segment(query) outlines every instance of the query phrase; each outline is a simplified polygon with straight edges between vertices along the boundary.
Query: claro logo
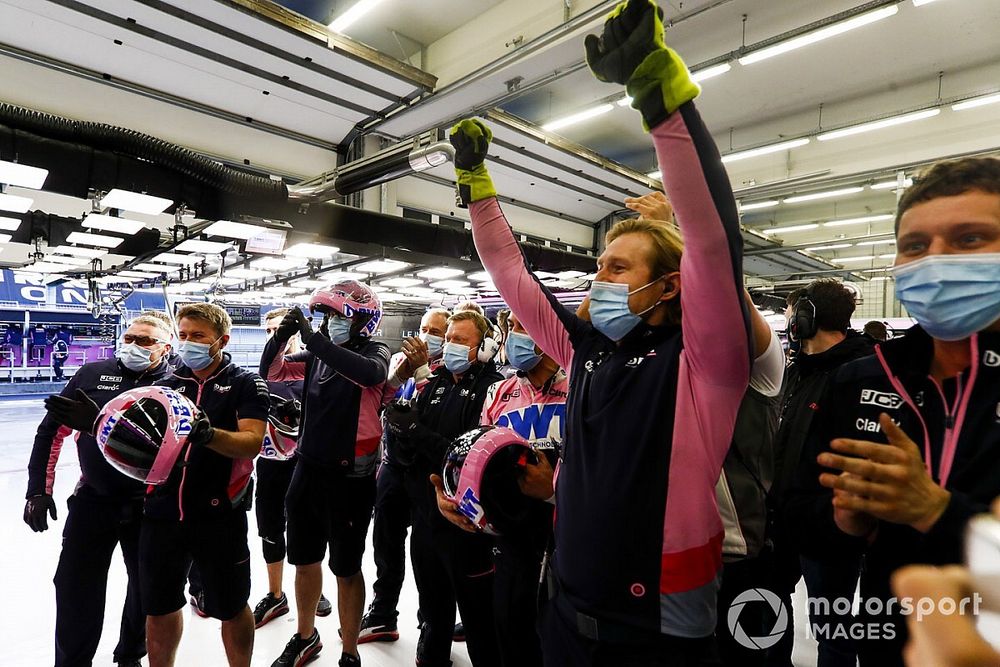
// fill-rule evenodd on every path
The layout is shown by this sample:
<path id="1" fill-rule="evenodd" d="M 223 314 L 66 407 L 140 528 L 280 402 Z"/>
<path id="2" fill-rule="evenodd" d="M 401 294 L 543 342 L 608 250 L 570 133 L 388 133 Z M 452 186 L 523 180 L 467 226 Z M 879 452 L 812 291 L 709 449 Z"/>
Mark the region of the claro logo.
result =
<path id="1" fill-rule="evenodd" d="M 861 395 L 860 404 L 865 405 L 871 405 L 888 409 L 897 409 L 902 405 L 903 401 L 901 397 L 897 394 L 888 392 L 881 392 L 868 389 L 863 389 Z"/>

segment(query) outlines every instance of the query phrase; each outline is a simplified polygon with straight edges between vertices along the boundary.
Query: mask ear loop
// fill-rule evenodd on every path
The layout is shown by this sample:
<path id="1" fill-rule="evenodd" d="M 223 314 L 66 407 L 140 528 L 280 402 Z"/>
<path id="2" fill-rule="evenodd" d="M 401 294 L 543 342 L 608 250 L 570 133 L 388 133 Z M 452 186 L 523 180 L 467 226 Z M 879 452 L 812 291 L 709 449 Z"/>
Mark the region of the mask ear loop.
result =
<path id="1" fill-rule="evenodd" d="M 641 317 L 654 309 L 658 306 L 667 302 L 659 299 L 656 302 L 646 309 L 635 315 Z M 634 294 L 656 283 L 657 281 L 666 279 L 666 274 L 664 275 L 629 293 L 629 295 Z M 667 293 L 667 289 L 662 289 L 660 297 Z"/>

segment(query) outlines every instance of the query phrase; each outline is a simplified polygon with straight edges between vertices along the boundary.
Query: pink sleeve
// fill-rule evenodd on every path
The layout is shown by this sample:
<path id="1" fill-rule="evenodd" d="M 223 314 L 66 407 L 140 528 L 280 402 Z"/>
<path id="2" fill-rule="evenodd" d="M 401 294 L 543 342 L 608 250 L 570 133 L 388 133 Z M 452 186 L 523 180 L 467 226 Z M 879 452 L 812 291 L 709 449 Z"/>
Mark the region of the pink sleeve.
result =
<path id="1" fill-rule="evenodd" d="M 281 350 L 272 361 L 267 370 L 267 376 L 265 379 L 269 381 L 292 381 L 303 380 L 305 377 L 306 363 L 305 359 L 299 360 L 288 357 L 284 354 L 285 350 Z"/>
<path id="2" fill-rule="evenodd" d="M 542 351 L 551 357 L 563 368 L 569 368 L 572 362 L 573 350 L 567 325 L 579 324 L 580 320 L 556 301 L 549 291 L 542 286 L 526 266 L 524 257 L 495 197 L 470 204 L 473 236 L 479 257 L 503 298 Z"/>

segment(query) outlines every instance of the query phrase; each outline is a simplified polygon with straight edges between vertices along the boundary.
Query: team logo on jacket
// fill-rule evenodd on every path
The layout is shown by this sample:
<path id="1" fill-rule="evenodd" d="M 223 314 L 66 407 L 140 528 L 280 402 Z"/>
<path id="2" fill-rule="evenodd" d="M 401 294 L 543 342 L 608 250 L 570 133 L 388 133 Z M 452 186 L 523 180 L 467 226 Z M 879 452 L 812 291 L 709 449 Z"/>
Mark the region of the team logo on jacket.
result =
<path id="1" fill-rule="evenodd" d="M 213 390 L 217 392 L 218 393 L 225 393 L 231 390 L 231 385 L 229 386 L 225 386 L 213 385 Z"/>
<path id="2" fill-rule="evenodd" d="M 628 368 L 635 368 L 639 366 L 643 361 L 646 357 L 641 356 L 637 357 L 633 357 L 624 365 Z"/>
<path id="3" fill-rule="evenodd" d="M 105 375 L 101 375 L 99 382 L 112 382 L 119 383 L 123 380 L 123 376 Z"/>
<path id="4" fill-rule="evenodd" d="M 983 362 L 985 366 L 990 367 L 1000 367 L 1000 355 L 996 352 L 991 350 L 987 350 L 983 357 Z"/>
<path id="5" fill-rule="evenodd" d="M 542 405 L 532 404 L 518 410 L 513 410 L 505 413 L 497 419 L 496 426 L 510 428 L 523 437 L 530 440 L 548 437 L 552 420 L 556 418 L 560 434 L 562 434 L 566 408 L 565 404 L 548 404 Z"/>
<path id="6" fill-rule="evenodd" d="M 871 405 L 882 408 L 891 409 L 896 409 L 902 405 L 903 399 L 897 394 L 889 392 L 881 392 L 869 389 L 863 389 L 861 395 L 860 404 L 865 405 Z"/>

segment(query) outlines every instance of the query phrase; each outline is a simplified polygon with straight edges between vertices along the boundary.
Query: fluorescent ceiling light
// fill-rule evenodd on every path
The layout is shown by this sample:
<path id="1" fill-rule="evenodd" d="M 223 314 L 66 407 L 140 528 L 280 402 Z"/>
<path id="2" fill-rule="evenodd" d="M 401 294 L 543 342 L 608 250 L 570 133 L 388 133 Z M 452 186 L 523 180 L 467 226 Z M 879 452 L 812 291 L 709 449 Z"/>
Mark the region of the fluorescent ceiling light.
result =
<path id="1" fill-rule="evenodd" d="M 74 270 L 74 267 L 50 262 L 36 262 L 28 267 L 24 267 L 25 270 L 35 273 L 40 273 L 44 274 L 51 273 L 59 273 Z"/>
<path id="2" fill-rule="evenodd" d="M 775 207 L 781 203 L 779 200 L 768 200 L 749 203 L 745 203 L 740 202 L 739 207 L 740 211 L 748 211 Z"/>
<path id="3" fill-rule="evenodd" d="M 818 228 L 819 224 L 810 224 L 796 225 L 785 227 L 778 227 L 761 230 L 758 230 L 763 234 L 768 235 L 811 230 Z"/>
<path id="4" fill-rule="evenodd" d="M 65 239 L 70 243 L 77 243 L 85 245 L 112 248 L 116 247 L 122 243 L 125 239 L 124 238 L 80 232 L 73 232 Z"/>
<path id="5" fill-rule="evenodd" d="M 173 253 L 161 253 L 153 257 L 153 261 L 190 265 L 201 263 L 205 259 L 198 255 L 185 255 Z"/>
<path id="6" fill-rule="evenodd" d="M 374 260 L 352 267 L 358 271 L 367 274 L 382 274 L 396 271 L 409 267 L 409 263 L 392 260 Z"/>
<path id="7" fill-rule="evenodd" d="M 342 272 L 335 272 L 326 274 L 326 284 L 328 285 L 338 281 L 347 280 L 352 280 L 363 281 L 368 279 L 366 274 L 354 272 Z"/>
<path id="8" fill-rule="evenodd" d="M 214 284 L 225 286 L 233 286 L 242 284 L 244 280 L 240 278 L 224 276 L 224 277 L 207 276 L 203 278 Z"/>
<path id="9" fill-rule="evenodd" d="M 892 268 L 888 266 L 884 267 L 864 270 L 860 272 L 862 273 L 872 273 L 883 272 L 887 271 Z"/>
<path id="10" fill-rule="evenodd" d="M 472 284 L 464 280 L 443 280 L 431 283 L 430 284 L 431 287 L 437 289 L 447 290 L 459 288 L 467 288 Z"/>
<path id="11" fill-rule="evenodd" d="M 226 269 L 226 275 L 233 278 L 248 279 L 253 279 L 269 277 L 274 274 L 266 270 L 240 267 L 238 268 Z"/>
<path id="12" fill-rule="evenodd" d="M 880 259 L 895 259 L 896 255 L 896 253 L 888 253 L 886 254 L 882 254 L 877 257 Z"/>
<path id="13" fill-rule="evenodd" d="M 21 223 L 21 219 L 17 218 L 4 217 L 0 217 L 0 230 L 9 231 L 16 231 Z"/>
<path id="14" fill-rule="evenodd" d="M 817 140 L 826 141 L 885 128 L 929 118 L 940 114 L 940 107 L 911 113 L 894 116 L 880 120 L 852 126 L 818 135 Z"/>
<path id="15" fill-rule="evenodd" d="M 0 182 L 8 185 L 28 188 L 33 189 L 41 189 L 48 174 L 48 170 L 6 161 L 0 161 Z"/>
<path id="16" fill-rule="evenodd" d="M 30 208 L 33 203 L 32 199 L 25 197 L 0 193 L 0 210 L 11 211 L 17 213 L 26 213 Z"/>
<path id="17" fill-rule="evenodd" d="M 89 214 L 83 218 L 82 226 L 86 228 L 117 232 L 130 235 L 133 235 L 145 226 L 142 222 L 104 215 L 98 214 Z"/>
<path id="18" fill-rule="evenodd" d="M 848 243 L 842 243 L 838 244 L 834 244 L 815 247 L 809 247 L 804 250 L 812 252 L 831 250 L 847 248 L 852 246 L 854 244 Z"/>
<path id="19" fill-rule="evenodd" d="M 100 203 L 102 207 L 112 208 L 150 215 L 157 215 L 162 213 L 173 204 L 172 200 L 120 189 L 113 189 L 102 197 Z"/>
<path id="20" fill-rule="evenodd" d="M 585 272 L 576 270 L 565 270 L 558 273 L 559 279 L 565 280 L 569 280 L 573 279 L 580 278 L 586 275 Z"/>
<path id="21" fill-rule="evenodd" d="M 414 287 L 410 288 L 403 288 L 398 291 L 408 294 L 412 294 L 426 296 L 432 296 L 436 294 L 436 290 L 426 287 Z"/>
<path id="22" fill-rule="evenodd" d="M 380 283 L 381 286 L 391 288 L 402 288 L 418 286 L 424 283 L 422 280 L 414 278 L 397 277 L 391 279 L 385 280 Z"/>
<path id="23" fill-rule="evenodd" d="M 108 251 L 104 249 L 99 249 L 62 245 L 50 249 L 50 252 L 59 254 L 80 256 L 92 259 L 106 255 Z"/>
<path id="24" fill-rule="evenodd" d="M 399 299 L 401 295 L 391 292 L 387 291 L 385 292 L 379 293 L 379 297 L 380 301 L 384 302 L 389 301 L 395 301 Z"/>
<path id="25" fill-rule="evenodd" d="M 64 264 L 72 266 L 85 266 L 90 264 L 92 260 L 83 257 L 52 255 L 47 255 L 45 259 L 46 261 L 60 264 Z"/>
<path id="26" fill-rule="evenodd" d="M 196 252 L 214 254 L 218 254 L 232 247 L 230 243 L 214 242 L 195 239 L 189 239 L 176 246 L 175 250 L 187 252 Z"/>
<path id="27" fill-rule="evenodd" d="M 329 258 L 341 250 L 337 247 L 323 244 L 313 243 L 299 243 L 285 249 L 284 254 L 290 257 L 302 257 L 310 259 L 324 259 Z"/>
<path id="28" fill-rule="evenodd" d="M 247 240 L 267 231 L 268 228 L 250 224 L 225 220 L 221 220 L 213 223 L 203 230 L 204 234 Z"/>
<path id="29" fill-rule="evenodd" d="M 866 256 L 838 257 L 833 259 L 833 261 L 841 263 L 847 262 L 866 261 L 871 261 L 877 259 L 877 257 L 873 255 L 868 255 Z"/>
<path id="30" fill-rule="evenodd" d="M 868 279 L 871 281 L 884 281 L 889 279 L 885 276 L 878 276 Z"/>
<path id="31" fill-rule="evenodd" d="M 896 243 L 895 239 L 886 239 L 884 240 L 865 241 L 855 244 L 858 246 L 864 246 L 887 245 L 893 245 Z"/>
<path id="32" fill-rule="evenodd" d="M 897 5 L 891 5 L 844 20 L 814 31 L 754 51 L 738 59 L 741 65 L 749 65 L 830 38 L 894 15 L 899 11 Z"/>
<path id="33" fill-rule="evenodd" d="M 720 75 L 729 72 L 732 68 L 731 64 L 727 62 L 692 72 L 691 73 L 691 79 L 695 82 L 700 82 Z"/>
<path id="34" fill-rule="evenodd" d="M 858 186 L 835 190 L 825 191 L 793 196 L 783 199 L 781 203 L 792 204 L 854 194 L 862 192 L 865 188 Z"/>
<path id="35" fill-rule="evenodd" d="M 134 266 L 133 268 L 140 271 L 146 271 L 160 273 L 172 273 L 181 270 L 181 267 L 177 265 L 167 265 L 151 263 L 141 263 Z"/>
<path id="36" fill-rule="evenodd" d="M 415 275 L 431 280 L 439 280 L 452 278 L 464 275 L 465 272 L 462 270 L 444 267 L 437 267 L 420 271 Z"/>
<path id="37" fill-rule="evenodd" d="M 900 186 L 897 180 L 892 180 L 872 184 L 870 187 L 873 190 L 894 189 L 898 189 Z M 902 183 L 902 187 L 910 187 L 913 183 L 912 178 L 905 178 Z"/>
<path id="38" fill-rule="evenodd" d="M 0 233 L 0 243 L 7 243 L 11 241 L 12 237 L 12 235 L 8 234 L 4 234 Z"/>
<path id="39" fill-rule="evenodd" d="M 989 95 L 978 97 L 952 105 L 952 110 L 959 111 L 996 103 L 1000 103 L 1000 94 L 993 94 Z"/>
<path id="40" fill-rule="evenodd" d="M 492 279 L 487 271 L 479 271 L 468 274 L 467 279 L 477 282 L 491 281 Z"/>
<path id="41" fill-rule="evenodd" d="M 811 141 L 808 137 L 780 142 L 756 148 L 732 153 L 722 156 L 722 163 L 728 163 L 759 156 L 780 152 L 807 145 Z"/>
<path id="42" fill-rule="evenodd" d="M 157 273 L 144 272 L 138 271 L 127 270 L 125 271 L 119 271 L 116 275 L 133 278 L 144 279 L 152 279 L 160 277 Z"/>
<path id="43" fill-rule="evenodd" d="M 296 285 L 289 286 L 287 285 L 276 285 L 274 286 L 269 286 L 262 291 L 267 292 L 289 295 L 290 294 L 302 294 L 307 291 L 304 287 Z"/>
<path id="44" fill-rule="evenodd" d="M 834 220 L 823 223 L 823 226 L 828 227 L 844 226 L 858 224 L 876 222 L 894 219 L 893 214 L 880 214 L 878 215 L 866 216 L 854 218 Z"/>
<path id="45" fill-rule="evenodd" d="M 288 257 L 265 257 L 251 261 L 250 265 L 257 268 L 274 271 L 285 271 L 303 266 L 307 264 L 306 260 L 302 258 Z"/>
<path id="46" fill-rule="evenodd" d="M 566 117 L 555 120 L 542 126 L 542 130 L 553 131 L 597 117 L 615 109 L 613 104 L 605 103 L 596 106 Z"/>
<path id="47" fill-rule="evenodd" d="M 360 0 L 341 14 L 332 22 L 328 26 L 331 31 L 338 33 L 342 33 L 350 26 L 378 5 L 383 0 Z"/>
<path id="48" fill-rule="evenodd" d="M 660 180 L 662 175 L 661 171 L 659 170 L 655 170 L 657 171 L 653 171 L 646 174 L 647 178 L 653 179 L 656 180 Z"/>
<path id="49" fill-rule="evenodd" d="M 936 0 L 913 0 L 913 4 L 917 7 L 928 4 L 935 1 Z"/>
<path id="50" fill-rule="evenodd" d="M 330 285 L 330 280 L 311 279 L 307 278 L 293 281 L 293 285 L 307 289 L 316 289 Z"/>

